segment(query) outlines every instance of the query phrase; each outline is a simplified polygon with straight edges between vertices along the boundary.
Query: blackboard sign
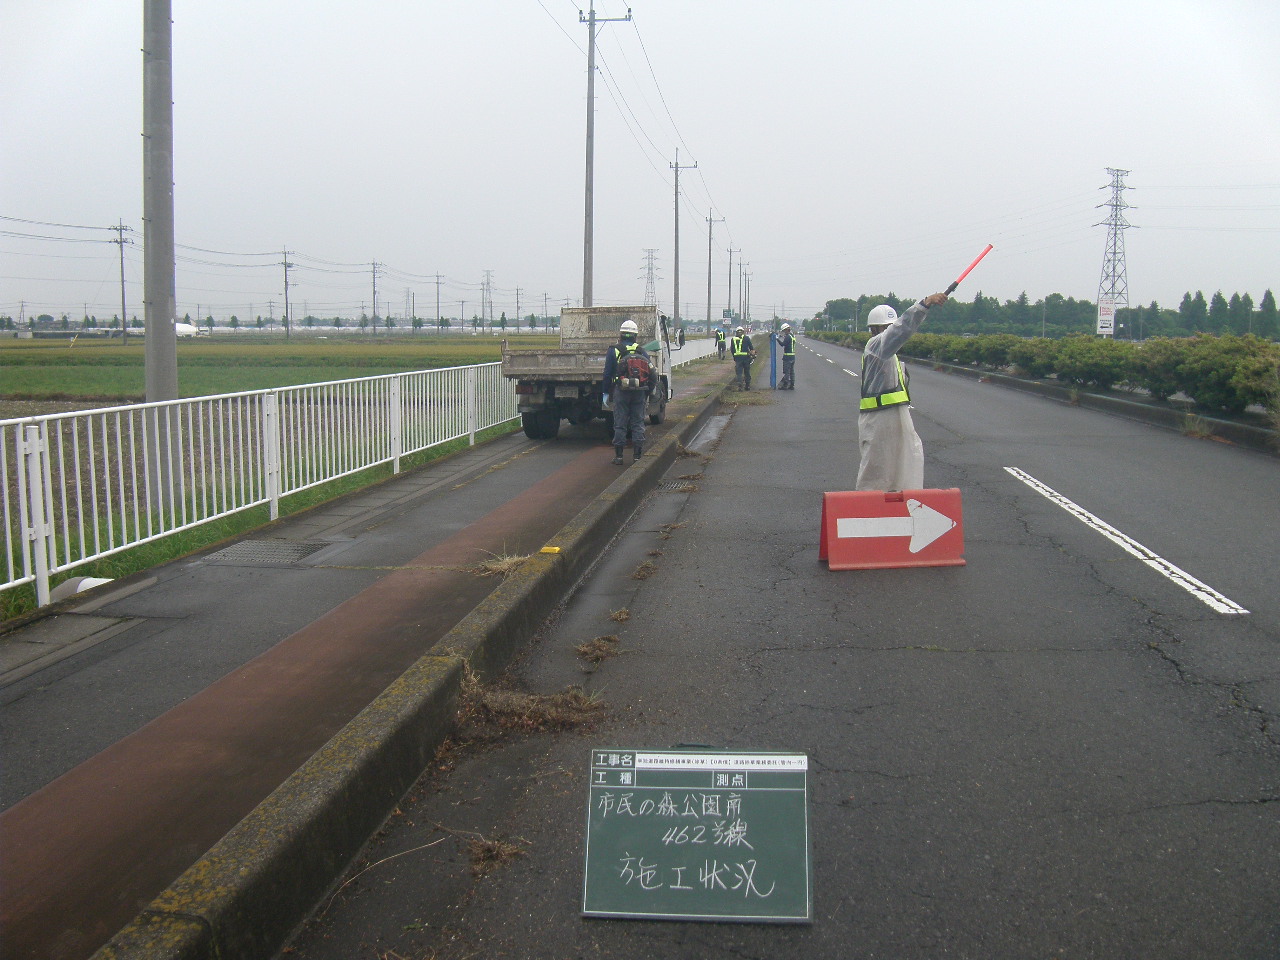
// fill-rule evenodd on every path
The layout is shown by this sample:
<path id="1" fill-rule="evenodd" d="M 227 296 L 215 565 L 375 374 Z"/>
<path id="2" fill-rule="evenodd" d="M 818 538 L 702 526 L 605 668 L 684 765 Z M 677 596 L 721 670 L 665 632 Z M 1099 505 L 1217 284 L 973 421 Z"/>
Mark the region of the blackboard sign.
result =
<path id="1" fill-rule="evenodd" d="M 811 902 L 807 806 L 807 755 L 798 753 L 750 753 L 704 749 L 680 750 L 593 749 L 591 757 L 583 904 L 583 915 L 715 921 L 810 922 Z"/>

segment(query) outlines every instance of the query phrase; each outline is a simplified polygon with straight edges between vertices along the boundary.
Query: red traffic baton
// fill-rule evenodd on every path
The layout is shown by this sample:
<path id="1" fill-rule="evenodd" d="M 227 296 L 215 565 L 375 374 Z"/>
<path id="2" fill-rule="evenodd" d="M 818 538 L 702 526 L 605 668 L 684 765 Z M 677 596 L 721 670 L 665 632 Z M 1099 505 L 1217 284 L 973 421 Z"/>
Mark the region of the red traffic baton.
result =
<path id="1" fill-rule="evenodd" d="M 988 244 L 978 256 L 973 261 L 946 289 L 944 293 L 949 296 L 965 278 L 977 265 L 993 248 L 993 244 Z"/>

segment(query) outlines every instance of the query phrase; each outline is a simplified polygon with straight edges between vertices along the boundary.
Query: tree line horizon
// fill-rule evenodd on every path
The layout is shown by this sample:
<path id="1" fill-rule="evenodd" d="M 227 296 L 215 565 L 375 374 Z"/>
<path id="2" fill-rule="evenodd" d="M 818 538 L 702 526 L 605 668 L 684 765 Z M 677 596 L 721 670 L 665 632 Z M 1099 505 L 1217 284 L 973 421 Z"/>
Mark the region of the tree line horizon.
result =
<path id="1" fill-rule="evenodd" d="M 1229 298 L 1220 290 L 1207 299 L 1202 291 L 1185 293 L 1178 308 L 1163 308 L 1154 300 L 1147 306 L 1120 308 L 1116 310 L 1117 338 L 1141 340 L 1156 337 L 1185 337 L 1199 333 L 1244 335 L 1252 334 L 1269 339 L 1280 338 L 1280 314 L 1273 291 L 1267 288 L 1256 308 L 1250 294 L 1233 293 Z M 953 299 L 930 310 L 929 327 L 939 333 L 1011 333 L 1019 336 L 1056 338 L 1097 331 L 1097 303 L 1079 300 L 1054 293 L 1032 303 L 1025 291 L 1017 299 L 1002 301 L 986 296 L 979 290 L 971 300 Z M 841 332 L 865 329 L 865 316 L 871 307 L 886 302 L 900 312 L 916 301 L 890 294 L 828 300 L 823 311 L 808 322 L 812 330 Z"/>

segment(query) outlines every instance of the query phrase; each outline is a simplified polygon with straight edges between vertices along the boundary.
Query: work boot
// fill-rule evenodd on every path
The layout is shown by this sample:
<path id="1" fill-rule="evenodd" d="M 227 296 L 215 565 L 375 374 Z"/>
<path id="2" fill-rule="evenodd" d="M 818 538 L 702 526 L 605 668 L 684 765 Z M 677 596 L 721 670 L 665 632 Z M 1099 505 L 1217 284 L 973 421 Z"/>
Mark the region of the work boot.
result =
<path id="1" fill-rule="evenodd" d="M 615 465 L 623 465 L 623 446 L 615 446 L 615 456 L 611 462 Z"/>
<path id="2" fill-rule="evenodd" d="M 634 444 L 633 463 L 642 458 L 643 454 L 643 444 Z"/>

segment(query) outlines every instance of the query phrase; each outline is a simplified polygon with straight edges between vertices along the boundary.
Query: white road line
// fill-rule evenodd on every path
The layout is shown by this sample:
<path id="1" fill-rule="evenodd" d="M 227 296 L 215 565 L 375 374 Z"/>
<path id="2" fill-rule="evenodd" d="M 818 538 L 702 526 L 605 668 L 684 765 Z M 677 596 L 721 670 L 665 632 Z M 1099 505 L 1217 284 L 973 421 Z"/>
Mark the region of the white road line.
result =
<path id="1" fill-rule="evenodd" d="M 1007 472 L 1109 539 L 1134 556 L 1218 612 L 1225 615 L 1246 615 L 1249 611 L 1087 511 L 1066 497 L 1017 468 L 1004 467 Z"/>
<path id="2" fill-rule="evenodd" d="M 855 378 L 859 378 L 859 374 L 846 368 L 842 368 L 846 373 Z"/>

